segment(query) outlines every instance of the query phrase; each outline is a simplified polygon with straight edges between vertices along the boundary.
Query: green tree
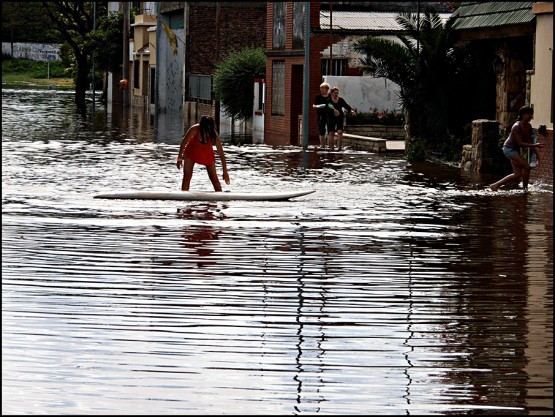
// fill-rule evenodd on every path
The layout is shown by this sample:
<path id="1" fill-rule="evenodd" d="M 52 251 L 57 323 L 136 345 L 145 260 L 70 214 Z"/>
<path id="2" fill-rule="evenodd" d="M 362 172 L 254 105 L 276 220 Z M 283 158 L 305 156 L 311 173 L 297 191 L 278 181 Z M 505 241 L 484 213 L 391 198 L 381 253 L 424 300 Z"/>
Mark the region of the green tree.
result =
<path id="1" fill-rule="evenodd" d="M 3 41 L 12 43 L 17 42 L 57 43 L 64 42 L 60 35 L 53 30 L 48 20 L 44 18 L 44 10 L 41 2 L 2 2 L 2 37 Z"/>
<path id="2" fill-rule="evenodd" d="M 84 112 L 86 108 L 86 92 L 89 86 L 89 75 L 92 68 L 92 55 L 97 45 L 94 40 L 93 28 L 94 30 L 94 19 L 103 16 L 107 14 L 106 2 L 42 2 L 46 14 L 52 22 L 57 30 L 70 48 L 75 62 L 75 101 L 79 109 Z"/>
<path id="3" fill-rule="evenodd" d="M 465 102 L 471 103 L 477 99 L 470 94 L 461 97 L 453 94 L 454 90 L 462 91 L 461 86 L 467 87 L 470 80 L 463 75 L 471 72 L 472 67 L 478 65 L 478 61 L 474 59 L 472 51 L 455 45 L 453 34 L 451 27 L 454 20 L 450 19 L 444 24 L 436 11 L 427 11 L 419 17 L 415 14 L 399 14 L 396 19 L 406 33 L 398 36 L 400 43 L 375 37 L 364 37 L 353 46 L 355 50 L 366 55 L 362 62 L 364 72 L 389 79 L 399 85 L 401 104 L 407 113 L 411 137 L 426 138 L 428 148 L 436 150 L 446 148 L 454 130 L 460 130 L 461 118 L 454 116 Z M 470 111 L 466 115 L 470 117 Z"/>
<path id="4" fill-rule="evenodd" d="M 111 72 L 117 72 L 122 63 L 123 53 L 123 13 L 119 12 L 111 11 L 97 20 L 96 30 L 91 35 L 91 45 L 95 54 L 95 64 L 100 70 Z"/>
<path id="5" fill-rule="evenodd" d="M 117 73 L 120 71 L 123 57 L 123 13 L 112 11 L 106 15 L 99 18 L 97 22 L 96 29 L 91 36 L 91 40 L 94 56 L 95 67 L 96 71 L 101 71 L 103 75 L 103 88 L 102 101 L 105 102 L 107 97 L 108 72 Z"/>
<path id="6" fill-rule="evenodd" d="M 396 19 L 407 34 L 397 36 L 401 43 L 374 37 L 364 37 L 355 44 L 354 49 L 367 55 L 362 62 L 364 71 L 391 80 L 399 85 L 401 103 L 409 115 L 409 122 L 411 126 L 411 134 L 419 136 L 425 135 L 434 138 L 445 137 L 448 133 L 448 123 L 447 90 L 450 61 L 453 54 L 453 49 L 450 43 L 450 20 L 444 26 L 437 12 L 431 11 L 424 13 L 420 18 L 415 14 L 400 13 Z"/>
<path id="7" fill-rule="evenodd" d="M 233 52 L 217 66 L 214 76 L 214 90 L 217 99 L 221 101 L 222 107 L 226 115 L 241 120 L 247 120 L 252 117 L 254 94 L 253 82 L 255 78 L 264 78 L 266 61 L 265 56 L 265 50 L 262 48 L 246 48 L 242 50 Z"/>
<path id="8" fill-rule="evenodd" d="M 407 122 L 410 128 L 409 137 L 424 141 L 422 145 L 412 144 L 421 149 L 431 150 L 451 159 L 456 160 L 465 141 L 469 143 L 469 123 L 476 118 L 493 117 L 490 109 L 495 108 L 495 76 L 491 68 L 492 56 L 485 51 L 456 44 L 451 28 L 454 21 L 450 19 L 444 24 L 436 11 L 427 11 L 419 17 L 415 14 L 402 13 L 397 16 L 397 21 L 406 33 L 398 36 L 400 43 L 375 37 L 364 37 L 355 44 L 353 49 L 366 55 L 362 62 L 364 72 L 389 79 L 400 86 L 399 98 L 408 117 Z"/>

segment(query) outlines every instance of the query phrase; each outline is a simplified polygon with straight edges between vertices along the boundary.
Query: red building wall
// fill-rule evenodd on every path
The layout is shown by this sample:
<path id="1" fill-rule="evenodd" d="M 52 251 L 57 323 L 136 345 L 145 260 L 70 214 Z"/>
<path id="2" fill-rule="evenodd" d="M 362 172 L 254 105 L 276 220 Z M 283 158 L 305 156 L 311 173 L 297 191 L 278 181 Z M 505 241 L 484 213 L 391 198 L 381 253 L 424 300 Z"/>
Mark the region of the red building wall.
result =
<path id="1" fill-rule="evenodd" d="M 543 143 L 544 147 L 542 148 L 538 148 L 538 153 L 540 161 L 536 168 L 532 169 L 530 177 L 532 181 L 536 181 L 541 180 L 553 184 L 553 130 L 548 128 L 546 136 L 538 135 L 538 142 Z"/>
<path id="2" fill-rule="evenodd" d="M 265 143 L 273 145 L 299 145 L 299 139 L 298 118 L 302 114 L 304 94 L 304 49 L 293 49 L 292 45 L 293 33 L 293 2 L 286 2 L 285 37 L 285 49 L 277 51 L 272 49 L 273 41 L 273 26 L 274 18 L 273 13 L 274 7 L 273 2 L 268 2 L 266 20 L 267 24 L 266 37 L 266 49 L 267 53 L 266 72 L 265 126 L 264 135 Z M 319 86 L 322 82 L 321 65 L 321 52 L 330 45 L 330 41 L 336 42 L 342 39 L 342 35 L 335 35 L 330 39 L 329 34 L 321 34 L 313 33 L 311 29 L 319 29 L 320 2 L 310 2 L 310 24 L 311 25 L 309 67 L 309 144 L 319 144 L 315 109 L 311 109 L 314 99 L 319 93 Z M 273 92 L 272 77 L 272 65 L 275 60 L 285 61 L 285 108 L 284 115 L 272 115 L 272 96 Z M 299 73 L 301 77 L 300 85 L 298 81 Z"/>

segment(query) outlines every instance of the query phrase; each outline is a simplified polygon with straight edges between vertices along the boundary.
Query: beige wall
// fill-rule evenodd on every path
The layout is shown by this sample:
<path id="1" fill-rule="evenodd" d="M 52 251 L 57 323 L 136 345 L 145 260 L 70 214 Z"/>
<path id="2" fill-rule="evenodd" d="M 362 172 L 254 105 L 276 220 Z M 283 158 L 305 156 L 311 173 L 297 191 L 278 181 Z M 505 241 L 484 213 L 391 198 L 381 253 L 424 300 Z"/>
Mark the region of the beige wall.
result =
<path id="1" fill-rule="evenodd" d="M 533 11 L 536 15 L 536 31 L 534 61 L 534 73 L 531 78 L 531 93 L 530 102 L 534 108 L 534 126 L 544 124 L 549 128 L 553 128 L 551 117 L 553 97 L 553 90 L 552 86 L 553 78 L 552 74 L 553 54 L 553 2 L 539 2 L 533 4 Z"/>
<path id="2" fill-rule="evenodd" d="M 149 63 L 152 67 L 156 65 L 156 27 L 153 27 L 148 30 L 149 47 L 150 53 L 149 59 Z"/>

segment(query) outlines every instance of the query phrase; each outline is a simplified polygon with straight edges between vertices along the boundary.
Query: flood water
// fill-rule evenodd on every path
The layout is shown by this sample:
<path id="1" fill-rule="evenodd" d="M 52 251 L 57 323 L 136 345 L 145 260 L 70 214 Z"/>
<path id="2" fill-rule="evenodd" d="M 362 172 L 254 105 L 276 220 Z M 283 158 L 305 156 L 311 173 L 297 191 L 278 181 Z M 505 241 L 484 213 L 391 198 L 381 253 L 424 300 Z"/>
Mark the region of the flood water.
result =
<path id="1" fill-rule="evenodd" d="M 287 202 L 204 202 L 105 200 L 94 199 L 94 194 L 123 190 L 180 190 L 181 172 L 174 166 L 180 139 L 168 117 L 157 123 L 131 111 L 128 118 L 96 106 L 94 117 L 75 114 L 72 91 L 2 89 L 2 414 L 191 414 L 290 415 L 313 414 L 357 415 L 553 414 L 553 184 L 532 183 L 528 195 L 516 188 L 493 193 L 485 188 L 497 176 L 463 175 L 457 167 L 409 164 L 401 154 L 382 155 L 350 150 L 340 153 L 271 146 L 223 137 L 231 181 L 224 191 L 312 190 L 316 192 Z M 190 189 L 211 190 L 206 173 L 197 166 Z"/>

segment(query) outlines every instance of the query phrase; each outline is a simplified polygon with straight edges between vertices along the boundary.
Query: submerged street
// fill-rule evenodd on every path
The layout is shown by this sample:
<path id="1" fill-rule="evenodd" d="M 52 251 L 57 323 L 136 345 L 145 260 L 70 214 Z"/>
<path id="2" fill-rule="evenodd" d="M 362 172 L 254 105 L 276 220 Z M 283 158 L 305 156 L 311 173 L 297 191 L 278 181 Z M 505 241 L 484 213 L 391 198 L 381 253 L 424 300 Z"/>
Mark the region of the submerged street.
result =
<path id="1" fill-rule="evenodd" d="M 174 167 L 182 132 L 168 115 L 156 123 L 141 113 L 108 114 L 98 106 L 93 117 L 75 114 L 72 91 L 3 89 L 2 96 L 2 414 L 378 414 L 487 414 L 512 415 L 553 414 L 553 184 L 533 183 L 528 194 L 514 188 L 493 193 L 486 186 L 497 176 L 465 174 L 455 167 L 408 163 L 402 153 L 375 154 L 347 149 L 339 154 L 296 147 L 274 147 L 222 134 L 231 183 L 224 191 L 279 191 L 312 189 L 316 192 L 288 201 L 191 202 L 93 199 L 95 194 L 127 190 L 180 190 L 181 172 Z M 205 171 L 196 166 L 190 190 L 212 189 Z"/>

